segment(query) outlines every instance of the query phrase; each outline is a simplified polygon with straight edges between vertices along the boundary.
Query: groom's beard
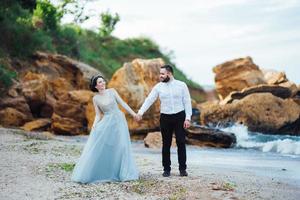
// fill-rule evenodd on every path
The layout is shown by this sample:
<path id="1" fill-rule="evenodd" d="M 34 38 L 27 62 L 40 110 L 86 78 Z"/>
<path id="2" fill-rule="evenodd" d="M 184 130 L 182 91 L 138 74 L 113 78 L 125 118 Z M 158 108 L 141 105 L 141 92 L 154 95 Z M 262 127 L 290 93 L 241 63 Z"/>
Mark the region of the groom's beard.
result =
<path id="1" fill-rule="evenodd" d="M 161 81 L 165 83 L 166 83 L 170 81 L 170 77 L 168 75 L 166 78 Z"/>

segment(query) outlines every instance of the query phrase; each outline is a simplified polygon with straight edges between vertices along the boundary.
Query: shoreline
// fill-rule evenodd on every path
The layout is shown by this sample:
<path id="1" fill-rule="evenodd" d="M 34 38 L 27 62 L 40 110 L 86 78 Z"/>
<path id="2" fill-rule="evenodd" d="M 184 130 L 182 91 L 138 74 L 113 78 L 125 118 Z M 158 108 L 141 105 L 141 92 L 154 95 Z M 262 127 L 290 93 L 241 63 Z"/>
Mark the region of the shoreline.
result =
<path id="1" fill-rule="evenodd" d="M 142 143 L 133 142 L 133 151 L 140 173 L 140 179 L 136 181 L 94 184 L 77 184 L 70 180 L 73 165 L 79 157 L 83 147 L 83 142 L 77 142 L 77 138 L 68 138 L 58 137 L 48 140 L 32 139 L 19 134 L 15 134 L 13 130 L 1 128 L 0 133 L 0 167 L 1 173 L 0 190 L 1 188 L 0 199 L 278 199 L 293 200 L 300 196 L 300 185 L 296 176 L 297 182 L 290 178 L 294 173 L 293 168 L 299 161 L 290 159 L 275 160 L 279 166 L 272 166 L 272 157 L 263 158 L 253 154 L 252 161 L 259 158 L 262 163 L 253 164 L 254 168 L 248 167 L 252 160 L 244 158 L 244 162 L 237 164 L 233 164 L 241 159 L 242 154 L 237 153 L 230 150 L 225 152 L 221 150 L 193 147 L 188 146 L 187 150 L 188 156 L 188 177 L 182 177 L 178 176 L 176 149 L 172 149 L 172 168 L 171 177 L 167 178 L 162 177 L 161 156 L 160 149 L 150 149 L 144 148 Z M 291 160 L 288 167 L 283 168 L 287 160 Z M 198 156 L 202 159 L 197 160 Z"/>

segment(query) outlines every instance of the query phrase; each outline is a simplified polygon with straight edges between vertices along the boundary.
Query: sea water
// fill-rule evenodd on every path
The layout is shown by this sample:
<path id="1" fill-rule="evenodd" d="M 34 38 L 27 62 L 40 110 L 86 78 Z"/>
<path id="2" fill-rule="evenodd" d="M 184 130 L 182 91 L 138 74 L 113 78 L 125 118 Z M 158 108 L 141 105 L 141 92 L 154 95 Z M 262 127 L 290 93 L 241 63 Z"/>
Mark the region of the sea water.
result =
<path id="1" fill-rule="evenodd" d="M 264 152 L 275 152 L 284 155 L 300 155 L 300 136 L 279 135 L 275 135 L 263 134 L 255 132 L 249 132 L 247 127 L 242 125 L 233 125 L 233 126 L 226 128 L 221 129 L 221 130 L 234 133 L 237 139 L 237 143 L 235 147 L 235 148 L 254 149 Z"/>
<path id="2" fill-rule="evenodd" d="M 203 169 L 209 169 L 213 172 L 223 172 L 227 170 L 228 173 L 235 172 L 251 173 L 260 176 L 265 176 L 270 177 L 275 180 L 285 181 L 286 183 L 296 185 L 300 187 L 300 136 L 278 135 L 269 135 L 258 133 L 248 131 L 248 127 L 241 125 L 234 125 L 221 130 L 234 133 L 237 139 L 236 145 L 232 148 L 223 149 L 221 148 L 199 147 L 190 145 L 187 145 L 187 160 L 188 170 L 193 173 L 199 173 L 200 177 Z M 147 158 L 161 167 L 161 149 L 153 149 L 145 148 L 143 141 L 133 141 L 132 145 L 135 156 Z M 175 169 L 178 167 L 177 158 L 177 148 L 171 148 L 171 152 L 172 168 Z M 72 139 L 82 143 L 86 143 L 87 136 L 77 136 Z M 162 170 L 159 166 L 157 170 Z"/>

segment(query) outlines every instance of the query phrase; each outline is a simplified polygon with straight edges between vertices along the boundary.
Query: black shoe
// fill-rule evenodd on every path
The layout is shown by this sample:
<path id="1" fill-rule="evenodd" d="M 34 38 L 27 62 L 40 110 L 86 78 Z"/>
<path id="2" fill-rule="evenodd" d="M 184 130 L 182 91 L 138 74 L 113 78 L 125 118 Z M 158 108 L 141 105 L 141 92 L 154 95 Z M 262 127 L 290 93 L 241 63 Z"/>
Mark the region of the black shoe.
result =
<path id="1" fill-rule="evenodd" d="M 188 176 L 188 172 L 187 174 L 186 170 L 180 170 L 180 176 Z"/>
<path id="2" fill-rule="evenodd" d="M 169 177 L 170 175 L 170 171 L 164 171 L 162 175 L 164 177 Z"/>

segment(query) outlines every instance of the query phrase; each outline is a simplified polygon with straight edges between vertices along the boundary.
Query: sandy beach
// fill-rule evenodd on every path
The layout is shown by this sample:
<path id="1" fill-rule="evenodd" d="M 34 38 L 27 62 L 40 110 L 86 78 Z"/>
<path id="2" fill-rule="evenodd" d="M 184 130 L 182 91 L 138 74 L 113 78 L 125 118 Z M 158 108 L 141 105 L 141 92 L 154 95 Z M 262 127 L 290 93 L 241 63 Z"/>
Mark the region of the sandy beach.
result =
<path id="1" fill-rule="evenodd" d="M 172 148 L 172 170 L 171 177 L 167 178 L 162 177 L 161 156 L 159 149 L 145 149 L 142 142 L 133 142 L 133 148 L 136 161 L 140 171 L 140 179 L 136 181 L 117 183 L 91 184 L 80 184 L 71 182 L 70 178 L 73 167 L 82 150 L 86 137 L 57 137 L 47 140 L 38 138 L 42 136 L 32 138 L 25 135 L 34 135 L 24 131 L 0 128 L 0 168 L 1 172 L 0 187 L 0 199 L 8 200 L 13 199 L 117 199 L 235 199 L 274 199 L 297 200 L 300 194 L 299 174 L 292 169 L 300 162 L 296 160 L 278 161 L 278 165 L 274 166 L 269 158 L 252 162 L 248 160 L 257 159 L 256 155 L 249 159 L 240 157 L 230 151 L 214 151 L 188 146 L 188 177 L 182 177 L 178 176 L 176 150 Z"/>

